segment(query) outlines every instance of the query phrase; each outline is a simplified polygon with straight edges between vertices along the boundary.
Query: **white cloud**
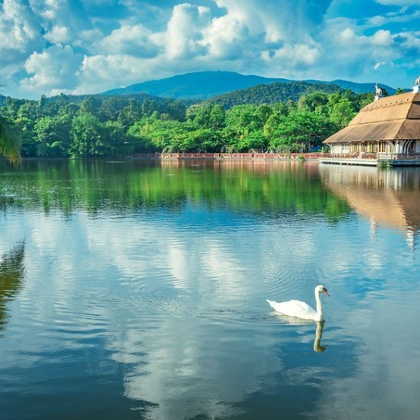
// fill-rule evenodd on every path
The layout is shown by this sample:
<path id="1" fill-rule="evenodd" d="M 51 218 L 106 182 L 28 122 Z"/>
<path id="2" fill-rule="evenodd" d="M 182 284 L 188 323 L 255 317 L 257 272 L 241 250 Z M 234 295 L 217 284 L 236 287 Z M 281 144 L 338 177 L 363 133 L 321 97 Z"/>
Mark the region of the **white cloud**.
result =
<path id="1" fill-rule="evenodd" d="M 168 24 L 166 32 L 163 34 L 161 39 L 165 41 L 166 55 L 169 60 L 178 59 L 190 59 L 198 56 L 203 55 L 207 52 L 203 38 L 203 27 L 209 26 L 210 18 L 210 14 L 209 9 L 202 7 L 197 7 L 190 4 L 181 4 L 174 7 L 172 16 Z"/>
<path id="2" fill-rule="evenodd" d="M 78 2 L 73 2 L 69 0 L 32 0 L 30 3 L 33 11 L 38 17 L 47 31 L 51 30 L 52 26 L 59 26 L 71 28 L 75 32 L 84 29 L 90 25 L 90 17 L 78 6 Z"/>
<path id="3" fill-rule="evenodd" d="M 77 75 L 80 82 L 74 91 L 76 94 L 89 93 L 98 93 L 114 87 L 123 81 L 125 85 L 133 84 L 144 78 L 143 80 L 155 79 L 158 74 L 163 74 L 170 75 L 169 71 L 164 69 L 165 63 L 158 59 L 154 59 L 146 60 L 128 55 L 97 55 L 93 56 L 85 56 L 81 68 Z"/>
<path id="4" fill-rule="evenodd" d="M 51 31 L 45 34 L 44 37 L 46 39 L 50 42 L 53 43 L 66 43 L 70 41 L 72 36 L 70 32 L 68 27 L 64 26 L 54 26 Z"/>
<path id="5" fill-rule="evenodd" d="M 98 28 L 89 29 L 83 30 L 78 33 L 78 37 L 72 41 L 73 46 L 80 47 L 89 51 L 92 44 L 100 42 L 105 36 L 102 31 Z"/>
<path id="6" fill-rule="evenodd" d="M 249 35 L 247 26 L 235 17 L 234 16 L 226 15 L 214 20 L 210 26 L 205 30 L 205 41 L 209 48 L 209 55 L 216 59 L 233 60 L 246 56 L 252 48 L 251 44 L 248 49 L 242 49 L 243 45 L 247 40 Z"/>
<path id="7" fill-rule="evenodd" d="M 420 9 L 403 7 L 401 1 L 381 0 L 380 4 L 398 6 L 387 13 L 374 15 L 360 11 L 361 18 L 334 14 L 331 10 L 341 10 L 338 0 L 299 0 L 278 2 L 273 0 L 194 0 L 183 3 L 175 0 L 136 2 L 132 0 L 102 0 L 73 2 L 69 0 L 32 0 L 28 2 L 4 0 L 0 17 L 0 66 L 6 94 L 11 94 L 20 86 L 20 96 L 35 97 L 58 90 L 77 93 L 94 93 L 118 86 L 171 76 L 175 74 L 207 70 L 225 70 L 296 79 L 315 78 L 323 79 L 344 78 L 357 81 L 370 81 L 377 63 L 387 63 L 376 68 L 386 77 L 405 65 L 405 73 L 419 66 L 420 33 L 410 29 L 420 14 Z M 397 25 L 404 25 L 404 31 L 399 31 Z M 366 10 L 372 0 L 367 0 Z"/>
<path id="8" fill-rule="evenodd" d="M 267 63 L 268 65 L 273 64 L 282 65 L 286 59 L 290 71 L 291 70 L 304 66 L 305 69 L 310 66 L 316 63 L 320 56 L 320 51 L 314 46 L 302 44 L 296 44 L 294 45 L 288 45 L 276 50 L 268 50 L 263 52 L 262 57 Z"/>
<path id="9" fill-rule="evenodd" d="M 135 26 L 123 25 L 117 29 L 112 31 L 110 35 L 104 37 L 90 47 L 91 51 L 97 54 L 112 54 L 123 55 L 127 54 L 139 57 L 152 57 L 157 55 L 160 47 L 153 41 L 153 32 L 140 24 Z"/>
<path id="10" fill-rule="evenodd" d="M 404 23 L 416 20 L 420 17 L 420 11 L 416 10 L 412 11 L 408 11 L 404 9 L 402 9 L 398 12 L 387 13 L 386 15 L 374 16 L 368 19 L 367 18 L 366 27 L 372 27 L 383 26 L 389 24 L 395 23 L 399 24 L 400 23 Z"/>
<path id="11" fill-rule="evenodd" d="M 21 3 L 10 0 L 5 0 L 0 14 L 0 35 L 1 39 L 0 48 L 0 66 L 3 66 L 20 58 L 37 48 L 42 47 L 45 43 L 40 35 L 42 29 L 39 23 L 29 7 Z"/>
<path id="12" fill-rule="evenodd" d="M 373 35 L 372 40 L 372 42 L 377 45 L 384 46 L 388 46 L 392 43 L 392 39 L 390 31 L 380 30 L 379 30 Z"/>
<path id="13" fill-rule="evenodd" d="M 235 0 L 215 0 L 219 7 L 226 8 L 228 15 L 234 17 L 247 26 L 251 35 L 264 33 L 266 42 L 277 42 L 281 40 L 287 40 L 292 43 L 311 39 L 311 35 L 315 29 L 323 22 L 325 12 L 330 1 L 320 2 L 308 0 L 296 0 L 292 2 L 282 2 L 280 7 L 277 1 L 267 0 L 245 0 L 238 2 Z M 324 4 L 324 11 L 322 6 Z"/>
<path id="14" fill-rule="evenodd" d="M 40 53 L 34 52 L 28 59 L 25 64 L 26 71 L 33 76 L 22 80 L 21 85 L 29 91 L 33 90 L 36 91 L 42 90 L 47 92 L 51 89 L 64 89 L 73 88 L 76 81 L 75 76 L 82 63 L 83 57 L 79 54 L 75 54 L 70 46 L 64 46 L 57 44 Z"/>

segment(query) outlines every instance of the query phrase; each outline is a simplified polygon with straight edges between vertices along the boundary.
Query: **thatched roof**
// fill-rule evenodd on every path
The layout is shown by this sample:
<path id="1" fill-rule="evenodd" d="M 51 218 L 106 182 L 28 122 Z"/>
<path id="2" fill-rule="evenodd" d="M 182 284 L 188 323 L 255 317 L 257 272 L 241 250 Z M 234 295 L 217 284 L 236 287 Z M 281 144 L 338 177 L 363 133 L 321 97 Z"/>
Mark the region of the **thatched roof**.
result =
<path id="1" fill-rule="evenodd" d="M 413 93 L 408 93 L 386 97 L 373 102 L 362 109 L 353 119 L 348 126 L 326 139 L 323 143 L 345 143 L 371 141 L 403 140 L 408 139 L 420 139 L 420 93 Z"/>

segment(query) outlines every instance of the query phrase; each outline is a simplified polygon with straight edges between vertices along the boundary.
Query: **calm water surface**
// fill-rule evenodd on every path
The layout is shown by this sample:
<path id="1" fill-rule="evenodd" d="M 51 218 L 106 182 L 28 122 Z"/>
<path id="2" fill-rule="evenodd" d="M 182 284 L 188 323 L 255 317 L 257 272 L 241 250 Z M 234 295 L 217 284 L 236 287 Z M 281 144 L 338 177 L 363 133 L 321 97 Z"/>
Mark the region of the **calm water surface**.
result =
<path id="1" fill-rule="evenodd" d="M 420 415 L 420 330 L 418 326 L 420 293 L 420 245 L 417 238 L 420 225 L 420 169 L 379 170 L 374 168 L 319 166 L 315 163 L 211 162 L 83 162 L 27 161 L 21 171 L 0 163 L 0 418 L 5 419 L 99 418 L 104 419 L 418 419 Z M 323 283 L 332 295 L 324 300 L 326 324 L 304 323 L 274 314 L 265 300 L 301 299 L 314 304 L 313 288 Z"/>

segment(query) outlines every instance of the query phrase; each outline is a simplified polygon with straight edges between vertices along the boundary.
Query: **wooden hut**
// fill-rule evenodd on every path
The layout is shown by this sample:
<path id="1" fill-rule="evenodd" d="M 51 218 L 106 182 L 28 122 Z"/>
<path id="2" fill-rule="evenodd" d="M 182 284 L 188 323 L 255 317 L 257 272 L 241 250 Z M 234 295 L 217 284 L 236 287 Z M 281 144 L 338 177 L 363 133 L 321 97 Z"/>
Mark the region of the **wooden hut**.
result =
<path id="1" fill-rule="evenodd" d="M 324 143 L 329 145 L 332 157 L 359 159 L 368 158 L 377 159 L 395 159 L 411 157 L 415 160 L 420 157 L 420 97 L 419 88 L 417 84 L 412 92 L 397 95 L 382 97 L 380 88 L 377 88 L 377 93 L 375 101 L 364 107 L 353 119 L 348 126 L 326 139 Z"/>

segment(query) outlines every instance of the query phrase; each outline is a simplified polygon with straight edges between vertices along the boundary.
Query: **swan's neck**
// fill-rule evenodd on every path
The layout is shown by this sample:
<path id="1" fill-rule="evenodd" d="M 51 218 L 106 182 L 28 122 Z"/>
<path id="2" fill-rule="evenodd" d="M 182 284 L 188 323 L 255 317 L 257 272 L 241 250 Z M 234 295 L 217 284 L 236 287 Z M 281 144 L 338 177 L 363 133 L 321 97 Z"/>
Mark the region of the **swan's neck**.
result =
<path id="1" fill-rule="evenodd" d="M 321 303 L 320 293 L 316 292 L 315 291 L 316 308 L 318 320 L 320 321 L 324 320 L 323 312 L 322 301 Z"/>

